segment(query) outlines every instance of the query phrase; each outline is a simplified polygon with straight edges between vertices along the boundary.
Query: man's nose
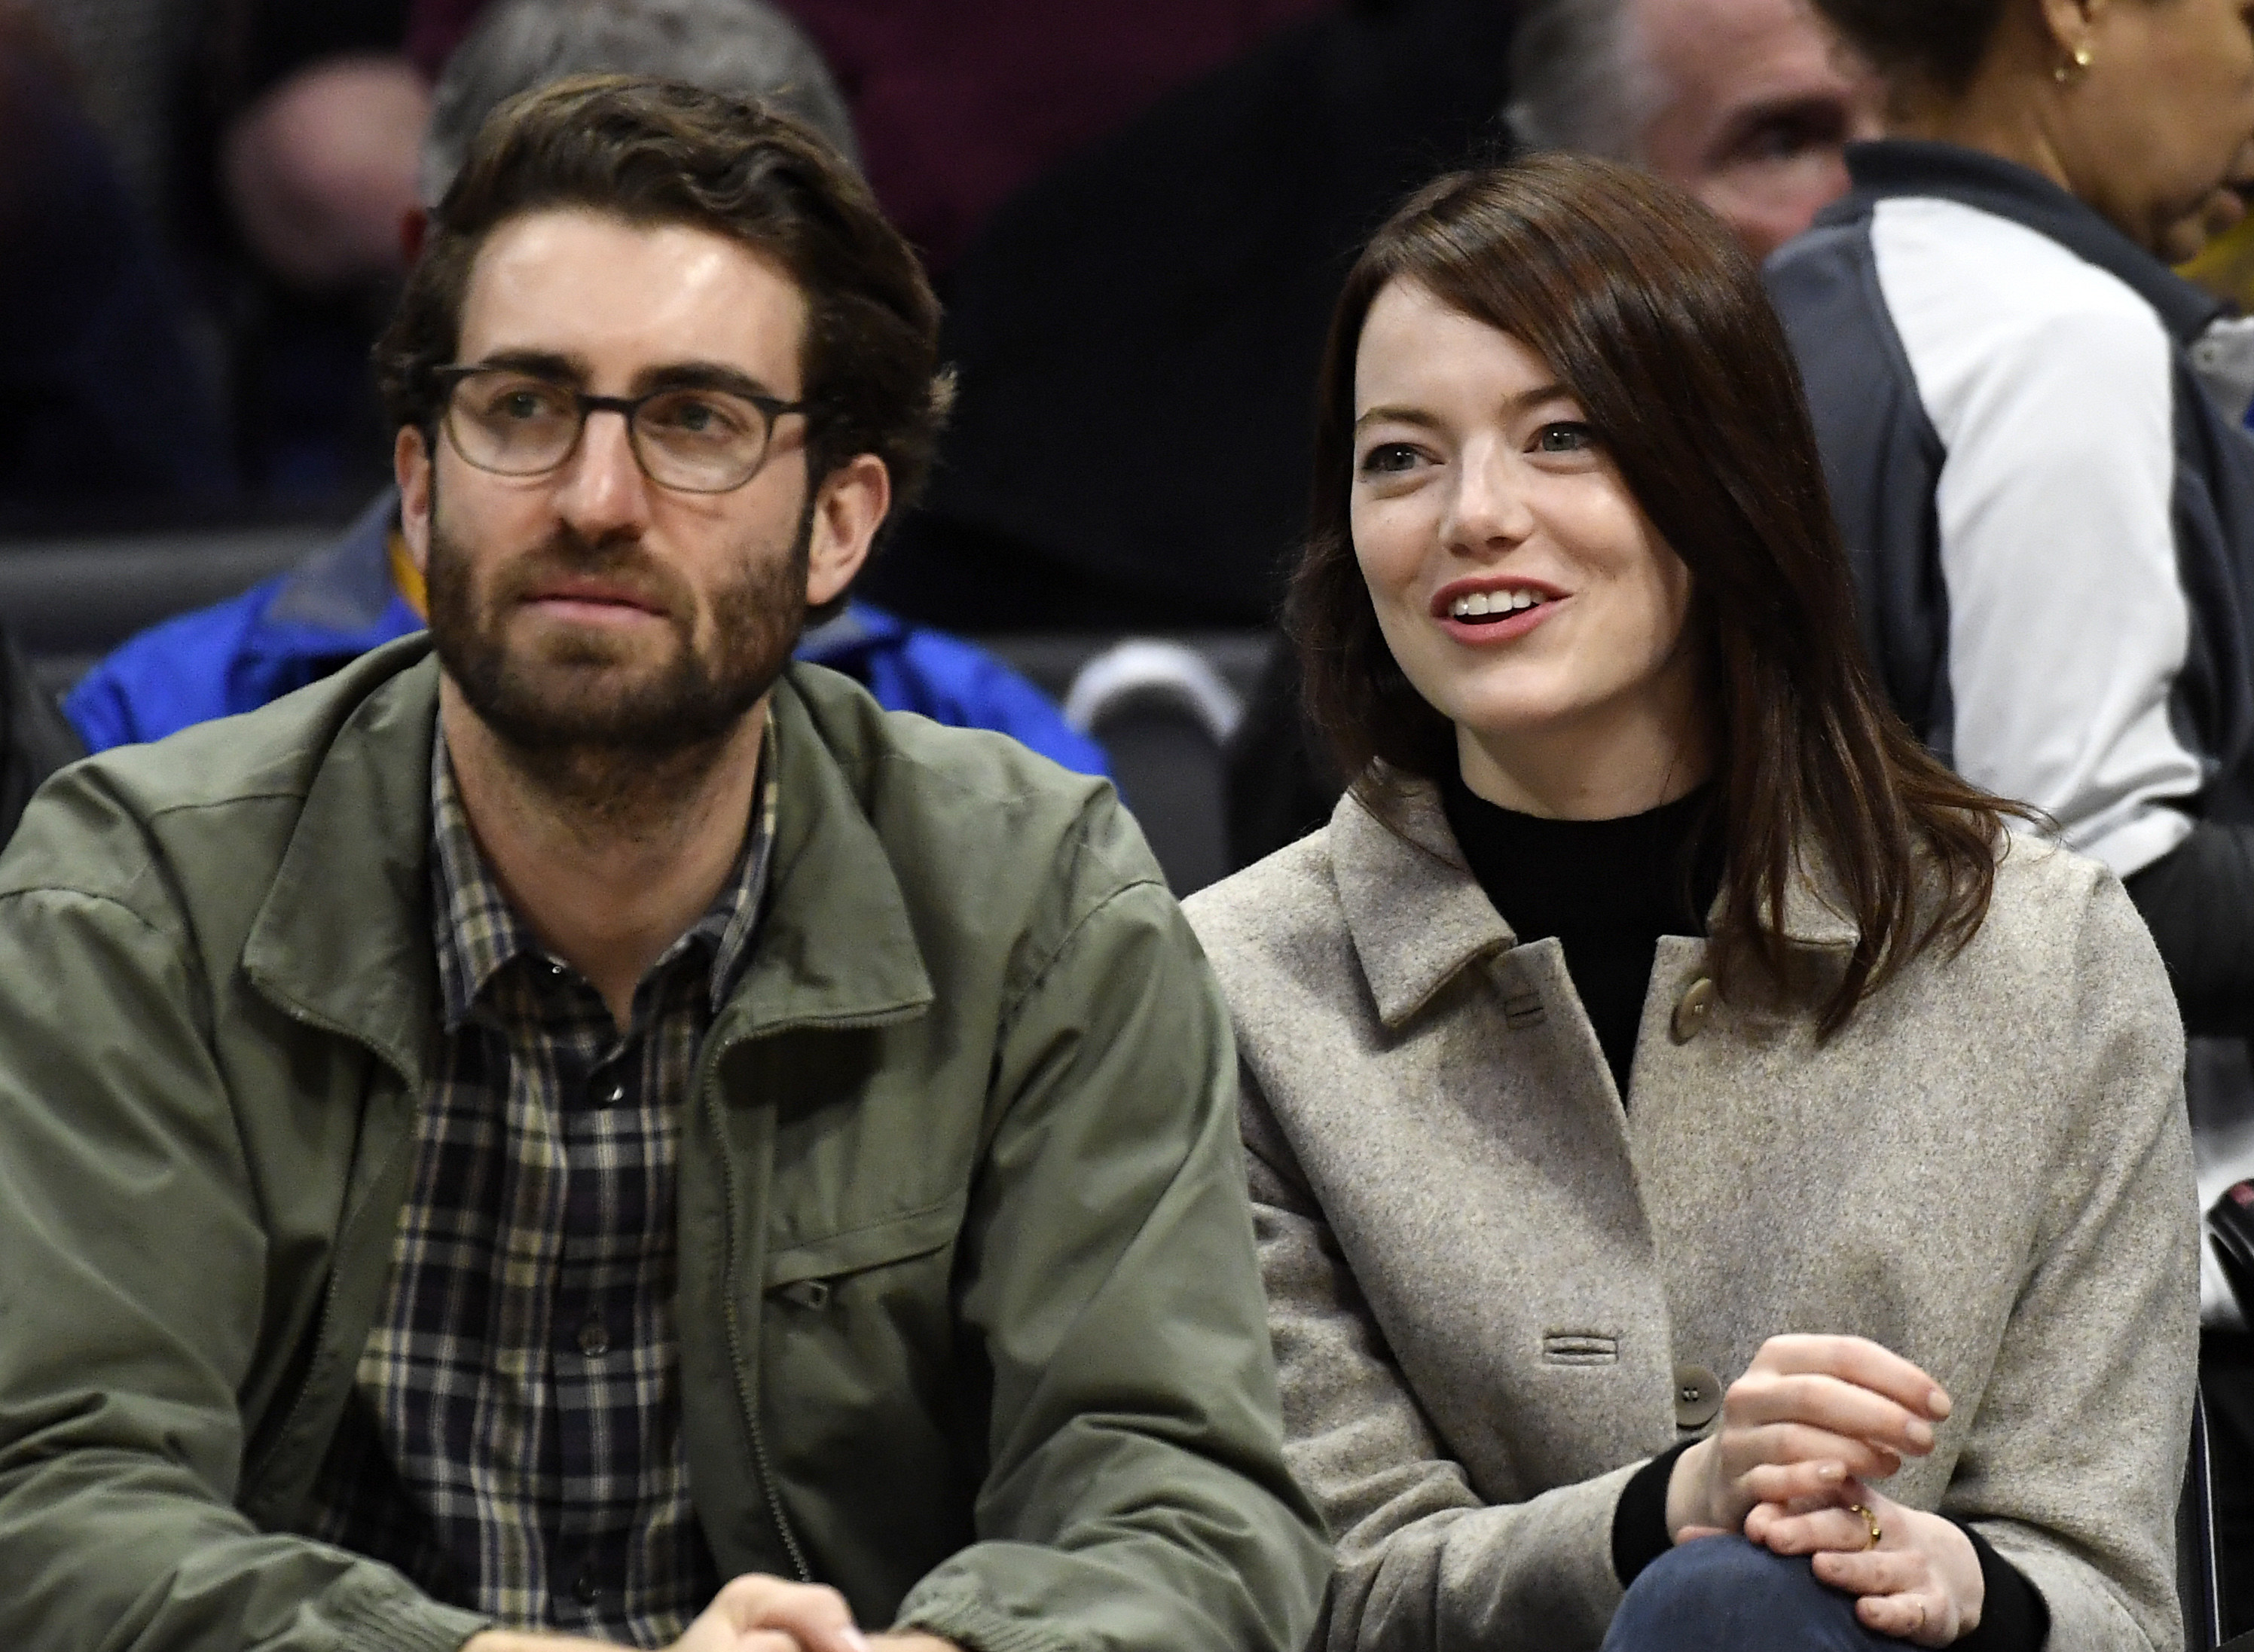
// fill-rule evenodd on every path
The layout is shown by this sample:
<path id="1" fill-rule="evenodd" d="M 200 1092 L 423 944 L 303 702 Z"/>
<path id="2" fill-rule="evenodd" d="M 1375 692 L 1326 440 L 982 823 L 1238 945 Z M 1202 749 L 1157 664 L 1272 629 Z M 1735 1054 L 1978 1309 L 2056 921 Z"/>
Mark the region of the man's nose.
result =
<path id="1" fill-rule="evenodd" d="M 612 410 L 598 410 L 589 413 L 578 446 L 567 463 L 558 487 L 557 508 L 565 519 L 590 539 L 641 526 L 648 519 L 650 486 L 634 454 L 626 417 Z"/>

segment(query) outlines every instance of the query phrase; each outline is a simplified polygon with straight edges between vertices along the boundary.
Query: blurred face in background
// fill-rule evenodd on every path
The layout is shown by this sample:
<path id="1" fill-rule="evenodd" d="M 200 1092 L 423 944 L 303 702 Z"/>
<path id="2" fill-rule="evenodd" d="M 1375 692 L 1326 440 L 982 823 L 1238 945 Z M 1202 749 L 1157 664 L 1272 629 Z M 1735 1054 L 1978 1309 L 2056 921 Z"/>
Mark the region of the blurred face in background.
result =
<path id="1" fill-rule="evenodd" d="M 2215 199 L 2218 191 L 2254 183 L 2254 0 L 2117 0 L 2068 19 L 2068 38 L 2058 43 L 2059 56 L 2078 46 L 2089 52 L 2090 66 L 2043 88 L 2055 100 L 2053 141 L 2071 187 L 2134 240 L 2167 258 L 2191 256 L 2210 231 L 2235 221 L 2236 214 Z"/>
<path id="2" fill-rule="evenodd" d="M 1802 0 L 1631 0 L 1631 64 L 1649 111 L 1641 130 L 1641 161 L 1653 171 L 1684 186 L 1731 225 L 1757 260 L 1807 228 L 1816 213 L 1848 187 L 1841 146 L 1881 135 L 1882 92 L 1879 80 L 1845 53 Z"/>

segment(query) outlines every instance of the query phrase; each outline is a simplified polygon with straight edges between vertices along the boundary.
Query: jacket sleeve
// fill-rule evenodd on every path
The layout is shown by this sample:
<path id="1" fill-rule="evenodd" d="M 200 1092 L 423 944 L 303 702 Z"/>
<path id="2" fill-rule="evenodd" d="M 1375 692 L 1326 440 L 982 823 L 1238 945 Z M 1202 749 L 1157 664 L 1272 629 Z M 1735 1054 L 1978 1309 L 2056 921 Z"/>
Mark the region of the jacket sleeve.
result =
<path id="1" fill-rule="evenodd" d="M 2038 1080 L 2069 1088 L 2077 1115 L 2056 1135 L 2048 1205 L 1971 1432 L 1940 1510 L 1973 1523 L 2043 1594 L 2052 1621 L 2048 1652 L 2172 1651 L 2182 1644 L 2173 1567 L 2173 1527 L 2188 1434 L 2197 1345 L 2198 1216 L 2181 1082 L 2182 1040 L 2161 968 L 2135 911 L 2111 877 L 2101 877 L 2076 931 L 2053 1067 Z"/>
<path id="2" fill-rule="evenodd" d="M 991 1139 L 965 1227 L 958 1300 L 991 1371 L 988 1471 L 976 1502 L 976 1542 L 930 1572 L 902 1603 L 898 1620 L 984 1652 L 1055 1652 L 1158 1647 L 1297 1652 L 1313 1618 L 1328 1560 L 1315 1517 L 1284 1467 L 1275 1385 L 1234 1120 L 1232 1043 L 1218 990 L 1180 912 L 1151 872 L 1100 898 L 1032 962 L 1030 984 L 1007 1013 L 997 1068 Z"/>
<path id="3" fill-rule="evenodd" d="M 243 1475 L 246 1426 L 239 1407 L 260 1334 L 268 1248 L 227 1088 L 204 1037 L 209 994 L 178 921 L 151 922 L 165 905 L 152 872 L 116 896 L 37 887 L 0 900 L 0 1646 L 150 1652 L 454 1652 L 484 1621 L 430 1602 L 390 1569 L 308 1540 L 261 1531 L 234 1506 Z M 98 832 L 93 820 L 66 821 L 48 794 L 25 824 L 35 836 L 59 823 Z"/>
<path id="4" fill-rule="evenodd" d="M 1282 1390 L 1291 1466 L 1330 1524 L 1338 1545 L 1337 1569 L 1312 1648 L 1319 1652 L 1514 1652 L 1599 1645 L 1624 1592 L 1614 1568 L 1612 1535 L 1618 1502 L 1642 1461 L 1516 1502 L 1488 1504 L 1474 1491 L 1461 1466 L 1447 1458 L 1403 1376 L 1250 1072 L 1242 1074 L 1242 1113 L 1260 1257 Z"/>

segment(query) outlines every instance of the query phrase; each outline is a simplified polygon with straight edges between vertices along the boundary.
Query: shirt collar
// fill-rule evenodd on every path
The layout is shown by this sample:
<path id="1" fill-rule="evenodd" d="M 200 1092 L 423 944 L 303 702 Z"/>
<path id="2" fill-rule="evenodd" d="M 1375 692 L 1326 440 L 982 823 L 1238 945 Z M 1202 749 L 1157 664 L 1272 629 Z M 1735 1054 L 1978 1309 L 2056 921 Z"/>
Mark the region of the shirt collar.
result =
<path id="1" fill-rule="evenodd" d="M 443 726 L 434 740 L 430 770 L 432 899 L 442 1017 L 449 1034 L 459 1029 L 500 971 L 522 956 L 551 970 L 567 968 L 548 953 L 508 900 L 477 842 L 454 778 Z M 776 818 L 778 783 L 771 718 L 762 737 L 752 816 L 734 870 L 704 914 L 651 967 L 650 976 L 669 967 L 693 946 L 709 958 L 709 1002 L 716 1015 L 747 963 L 769 873 Z"/>

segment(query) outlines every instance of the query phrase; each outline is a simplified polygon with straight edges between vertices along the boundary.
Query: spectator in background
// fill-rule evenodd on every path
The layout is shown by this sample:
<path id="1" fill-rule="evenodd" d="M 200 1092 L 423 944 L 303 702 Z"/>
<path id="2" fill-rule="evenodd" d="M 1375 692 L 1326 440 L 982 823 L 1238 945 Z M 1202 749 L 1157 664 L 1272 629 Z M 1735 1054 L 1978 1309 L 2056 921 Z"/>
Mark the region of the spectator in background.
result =
<path id="1" fill-rule="evenodd" d="M 1509 136 L 1519 148 L 1583 152 L 1637 163 L 1686 188 L 1726 220 L 1756 258 L 1805 228 L 1817 210 L 1846 189 L 1843 145 L 1877 134 L 1881 88 L 1802 0 L 1542 0 L 1526 10 L 1510 41 Z M 1232 864 L 1243 866 L 1321 824 L 1345 785 L 1301 720 L 1297 657 L 1289 646 L 1276 648 L 1228 752 L 1228 826 Z M 976 414 L 975 396 L 966 396 L 966 417 Z"/>
<path id="2" fill-rule="evenodd" d="M 14 526 L 126 508 L 216 505 L 234 498 L 234 480 L 214 392 L 190 352 L 186 312 L 175 274 L 150 226 L 126 192 L 108 149 L 77 103 L 68 66 L 40 24 L 21 4 L 0 2 L 0 522 Z"/>
<path id="3" fill-rule="evenodd" d="M 399 539 L 396 494 L 387 492 L 337 544 L 236 598 L 164 622 L 124 644 L 88 674 L 67 697 L 66 710 L 92 750 L 160 738 L 192 724 L 249 710 L 329 674 L 365 650 L 422 627 L 426 610 L 421 582 Z M 653 74 L 759 98 L 805 121 L 845 157 L 855 152 L 850 122 L 818 53 L 785 16 L 759 0 L 510 0 L 490 12 L 441 74 L 420 162 L 424 200 L 435 210 L 486 117 L 508 97 L 574 73 L 611 72 Z M 890 709 L 913 710 L 951 724 L 997 728 L 1073 769 L 1104 773 L 1102 749 L 1068 726 L 1045 695 L 982 650 L 857 603 L 815 629 L 802 641 L 800 656 L 850 674 Z"/>
<path id="4" fill-rule="evenodd" d="M 1888 141 L 1848 150 L 1855 192 L 1769 263 L 1769 284 L 1796 346 L 1858 581 L 1864 635 L 1885 690 L 1912 730 L 1975 784 L 2047 810 L 2069 844 L 2120 874 L 2160 947 L 2189 1030 L 2234 1040 L 2194 1054 L 2191 1102 L 2205 1198 L 2254 1172 L 2254 1088 L 2246 1081 L 2243 1040 L 2254 1031 L 2254 449 L 2236 427 L 2249 387 L 2202 384 L 2202 366 L 2228 364 L 2246 326 L 2167 268 L 2185 225 L 2254 160 L 2254 10 L 2242 0 L 1818 0 L 1823 10 L 1889 77 Z M 2254 1628 L 2254 1338 L 2213 1254 L 2206 1263 L 2204 1376 L 2222 1488 L 2228 1589 L 2237 1628 Z"/>
<path id="5" fill-rule="evenodd" d="M 1804 0 L 1544 0 L 1528 13 L 1513 44 L 1510 124 L 1517 142 L 1530 150 L 1562 150 L 1634 162 L 1681 185 L 1724 219 L 1757 259 L 1805 229 L 1816 213 L 1847 188 L 1842 145 L 1879 134 L 1880 88 L 1877 77 L 1847 53 Z"/>

